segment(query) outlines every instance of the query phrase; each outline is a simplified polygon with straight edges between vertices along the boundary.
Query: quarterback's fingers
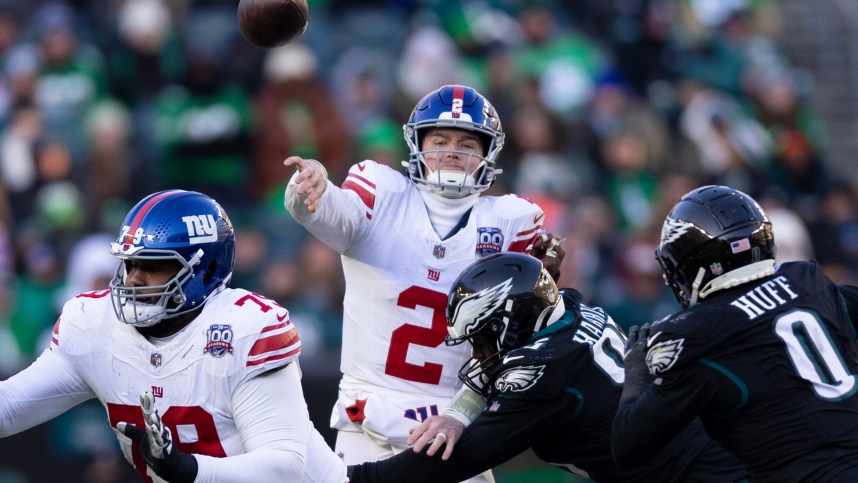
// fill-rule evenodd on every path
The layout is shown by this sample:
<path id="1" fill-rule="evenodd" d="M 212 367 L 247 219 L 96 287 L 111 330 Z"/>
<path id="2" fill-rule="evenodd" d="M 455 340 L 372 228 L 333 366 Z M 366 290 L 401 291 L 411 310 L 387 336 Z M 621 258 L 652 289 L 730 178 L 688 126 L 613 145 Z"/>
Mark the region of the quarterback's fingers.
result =
<path id="1" fill-rule="evenodd" d="M 415 427 L 409 429 L 409 436 L 406 441 L 406 445 L 414 445 L 427 431 L 429 427 L 429 421 L 425 421 Z"/>
<path id="2" fill-rule="evenodd" d="M 442 460 L 447 461 L 450 457 L 454 449 L 455 445 L 457 441 L 457 437 L 454 435 L 450 435 L 447 440 L 444 451 L 442 455 Z"/>
<path id="3" fill-rule="evenodd" d="M 284 160 L 283 164 L 288 167 L 289 166 L 295 166 L 299 171 L 303 169 L 303 165 L 304 159 L 299 156 L 290 156 Z"/>
<path id="4" fill-rule="evenodd" d="M 435 455 L 442 446 L 447 443 L 447 438 L 446 434 L 442 432 L 438 432 L 432 440 L 431 444 L 429 448 L 426 453 L 430 457 Z"/>
<path id="5" fill-rule="evenodd" d="M 433 441 L 434 436 L 430 436 L 430 432 L 424 432 L 420 437 L 416 439 L 413 448 L 414 452 L 419 453 L 423 450 L 425 446 Z"/>

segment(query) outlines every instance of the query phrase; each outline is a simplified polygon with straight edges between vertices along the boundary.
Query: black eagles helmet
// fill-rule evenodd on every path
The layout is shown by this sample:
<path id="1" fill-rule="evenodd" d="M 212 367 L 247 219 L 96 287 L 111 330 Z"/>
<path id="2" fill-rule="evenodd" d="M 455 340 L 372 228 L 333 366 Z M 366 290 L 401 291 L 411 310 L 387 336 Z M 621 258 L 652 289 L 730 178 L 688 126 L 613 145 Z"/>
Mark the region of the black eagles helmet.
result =
<path id="1" fill-rule="evenodd" d="M 743 192 L 724 186 L 703 186 L 688 193 L 669 211 L 662 228 L 660 243 L 654 254 L 662 267 L 665 282 L 673 291 L 680 304 L 687 308 L 712 293 L 770 275 L 774 272 L 776 247 L 773 236 L 771 223 L 756 201 Z"/>
<path id="2" fill-rule="evenodd" d="M 473 346 L 474 357 L 461 368 L 459 376 L 462 381 L 477 392 L 487 392 L 492 370 L 507 352 L 525 345 L 535 333 L 561 317 L 564 311 L 562 298 L 554 281 L 544 268 L 540 260 L 527 254 L 507 252 L 491 255 L 476 261 L 462 272 L 454 283 L 449 294 L 447 309 L 448 331 L 447 344 L 453 345 L 469 340 Z"/>

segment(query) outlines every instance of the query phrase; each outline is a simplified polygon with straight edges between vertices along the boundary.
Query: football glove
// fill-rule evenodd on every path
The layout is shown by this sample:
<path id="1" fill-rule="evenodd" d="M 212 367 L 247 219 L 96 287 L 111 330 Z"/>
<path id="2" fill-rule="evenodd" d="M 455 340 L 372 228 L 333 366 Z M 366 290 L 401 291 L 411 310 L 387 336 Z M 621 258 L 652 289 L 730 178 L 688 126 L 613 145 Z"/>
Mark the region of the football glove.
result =
<path id="1" fill-rule="evenodd" d="M 145 430 L 141 429 L 134 425 L 124 422 L 120 422 L 116 425 L 116 429 L 132 440 L 137 443 L 148 466 L 160 477 L 169 483 L 192 483 L 196 477 L 198 470 L 198 464 L 196 459 L 193 455 L 182 453 L 172 442 L 172 436 L 170 430 L 164 425 L 158 412 L 154 407 L 154 395 L 147 390 L 140 394 L 140 402 L 144 420 Z"/>
<path id="2" fill-rule="evenodd" d="M 624 359 L 625 377 L 620 402 L 636 398 L 646 389 L 651 382 L 651 377 L 646 364 L 647 340 L 650 334 L 650 324 L 644 324 L 641 326 L 634 326 L 629 329 Z"/>

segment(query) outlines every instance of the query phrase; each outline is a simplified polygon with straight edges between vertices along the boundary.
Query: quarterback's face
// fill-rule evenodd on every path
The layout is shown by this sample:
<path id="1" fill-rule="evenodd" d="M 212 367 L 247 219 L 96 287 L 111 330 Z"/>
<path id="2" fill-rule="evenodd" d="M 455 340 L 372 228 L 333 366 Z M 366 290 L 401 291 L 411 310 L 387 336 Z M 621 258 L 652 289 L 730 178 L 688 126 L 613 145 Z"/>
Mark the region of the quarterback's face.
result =
<path id="1" fill-rule="evenodd" d="M 483 148 L 479 137 L 471 131 L 453 128 L 437 128 L 429 131 L 423 139 L 421 149 L 424 154 L 424 158 L 428 167 L 434 171 L 444 170 L 459 171 L 464 171 L 469 164 L 470 158 L 469 153 L 478 156 L 483 156 Z M 477 168 L 479 163 L 470 162 L 470 174 Z"/>
<path id="2" fill-rule="evenodd" d="M 127 275 L 125 279 L 125 287 L 153 287 L 162 286 L 166 284 L 178 273 L 180 266 L 175 260 L 145 260 L 135 259 L 126 261 L 126 267 Z M 159 292 L 164 289 L 153 288 L 150 292 Z M 145 289 L 138 292 L 143 294 L 148 293 Z M 150 302 L 155 303 L 156 299 Z"/>

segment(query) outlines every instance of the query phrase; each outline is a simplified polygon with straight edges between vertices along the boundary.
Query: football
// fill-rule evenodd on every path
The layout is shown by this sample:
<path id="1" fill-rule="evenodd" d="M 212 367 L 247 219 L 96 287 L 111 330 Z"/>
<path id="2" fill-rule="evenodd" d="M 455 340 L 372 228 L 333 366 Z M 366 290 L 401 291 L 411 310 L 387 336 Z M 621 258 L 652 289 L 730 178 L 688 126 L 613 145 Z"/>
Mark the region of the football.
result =
<path id="1" fill-rule="evenodd" d="M 240 30 L 247 40 L 260 47 L 269 48 L 280 46 L 290 42 L 302 35 L 306 29 L 308 20 L 308 9 L 307 0 L 239 0 L 237 14 Z"/>

